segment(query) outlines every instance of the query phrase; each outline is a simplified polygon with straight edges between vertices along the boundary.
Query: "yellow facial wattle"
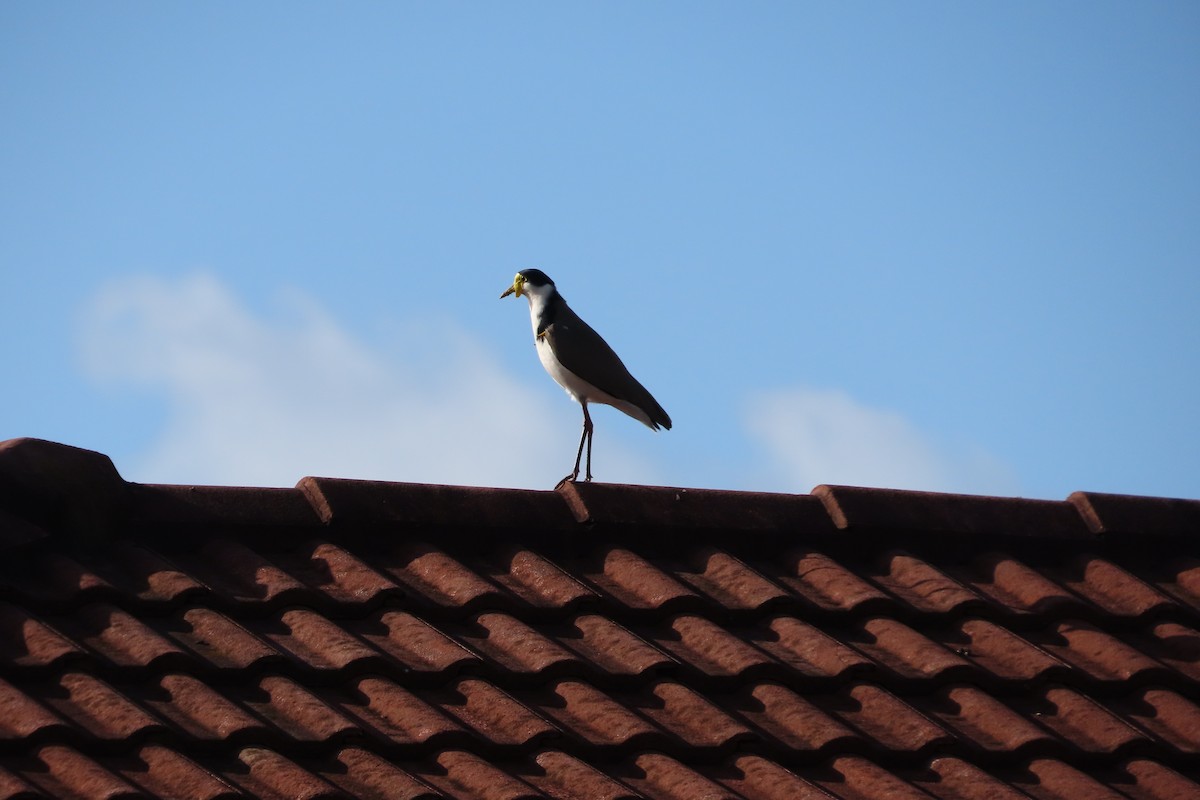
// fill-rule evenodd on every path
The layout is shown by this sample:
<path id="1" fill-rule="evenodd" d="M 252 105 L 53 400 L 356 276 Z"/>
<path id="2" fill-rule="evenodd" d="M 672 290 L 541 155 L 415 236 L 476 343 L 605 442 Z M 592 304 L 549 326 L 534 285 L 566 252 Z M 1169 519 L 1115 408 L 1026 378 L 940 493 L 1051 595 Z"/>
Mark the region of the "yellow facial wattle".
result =
<path id="1" fill-rule="evenodd" d="M 525 280 L 523 276 L 518 273 L 515 277 L 512 285 L 502 293 L 501 298 L 507 297 L 510 294 L 514 294 L 518 297 L 521 297 L 523 293 L 523 287 Z"/>

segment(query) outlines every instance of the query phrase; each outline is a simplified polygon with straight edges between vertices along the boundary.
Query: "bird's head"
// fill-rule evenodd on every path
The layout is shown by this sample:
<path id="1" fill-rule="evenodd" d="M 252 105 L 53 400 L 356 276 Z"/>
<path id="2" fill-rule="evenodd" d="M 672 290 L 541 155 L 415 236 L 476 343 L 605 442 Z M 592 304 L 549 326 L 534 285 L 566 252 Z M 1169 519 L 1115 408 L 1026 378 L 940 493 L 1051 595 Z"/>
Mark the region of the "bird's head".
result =
<path id="1" fill-rule="evenodd" d="M 540 294 L 554 288 L 554 283 L 545 273 L 537 269 L 526 269 L 517 273 L 511 286 L 502 293 L 501 299 L 513 293 L 518 297 L 528 294 Z"/>

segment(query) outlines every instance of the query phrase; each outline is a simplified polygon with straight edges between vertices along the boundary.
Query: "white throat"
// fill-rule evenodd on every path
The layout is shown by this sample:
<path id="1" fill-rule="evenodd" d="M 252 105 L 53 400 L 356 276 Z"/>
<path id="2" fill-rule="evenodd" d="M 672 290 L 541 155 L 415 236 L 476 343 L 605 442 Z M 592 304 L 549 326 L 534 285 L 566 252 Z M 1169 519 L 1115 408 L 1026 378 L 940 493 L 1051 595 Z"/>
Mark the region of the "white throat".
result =
<path id="1" fill-rule="evenodd" d="M 533 287 L 527 285 L 523 291 L 529 302 L 531 325 L 536 337 L 539 324 L 550 297 L 554 290 L 550 285 Z"/>

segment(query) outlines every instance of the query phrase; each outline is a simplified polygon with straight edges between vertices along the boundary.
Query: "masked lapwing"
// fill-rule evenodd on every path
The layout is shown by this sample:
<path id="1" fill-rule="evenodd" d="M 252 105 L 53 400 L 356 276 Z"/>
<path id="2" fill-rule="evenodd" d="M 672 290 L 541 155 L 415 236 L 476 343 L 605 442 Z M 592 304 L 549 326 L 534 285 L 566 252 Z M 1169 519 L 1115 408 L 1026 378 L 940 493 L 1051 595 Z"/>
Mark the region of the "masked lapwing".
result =
<path id="1" fill-rule="evenodd" d="M 591 465 L 593 424 L 588 409 L 588 403 L 608 404 L 655 430 L 672 427 L 671 419 L 655 399 L 629 372 L 621 360 L 604 339 L 571 309 L 548 276 L 538 269 L 527 269 L 517 273 L 511 286 L 502 293 L 501 298 L 513 294 L 527 297 L 536 348 L 542 364 L 551 377 L 583 408 L 583 430 L 572 473 L 563 480 L 576 481 L 585 444 L 587 448 L 585 480 L 592 481 Z"/>

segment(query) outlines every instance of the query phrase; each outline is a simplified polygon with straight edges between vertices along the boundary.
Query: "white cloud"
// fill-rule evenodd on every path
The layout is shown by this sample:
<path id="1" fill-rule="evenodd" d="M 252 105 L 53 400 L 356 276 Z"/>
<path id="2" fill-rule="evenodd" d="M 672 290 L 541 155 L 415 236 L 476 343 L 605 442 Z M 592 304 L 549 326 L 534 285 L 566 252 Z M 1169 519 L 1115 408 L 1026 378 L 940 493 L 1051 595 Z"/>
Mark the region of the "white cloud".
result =
<path id="1" fill-rule="evenodd" d="M 303 474 L 438 483 L 549 488 L 568 470 L 578 439 L 578 409 L 552 386 L 527 387 L 503 372 L 489 356 L 489 350 L 451 320 L 428 321 L 406 333 L 421 345 L 409 351 L 373 346 L 355 338 L 310 299 L 294 294 L 285 297 L 277 319 L 251 313 L 220 281 L 204 274 L 173 282 L 155 278 L 124 279 L 107 286 L 93 299 L 83 321 L 83 361 L 93 376 L 117 387 L 134 384 L 164 392 L 168 408 L 166 427 L 135 463 L 118 465 L 129 479 L 157 482 L 292 486 Z M 648 465 L 611 443 L 596 463 L 608 481 L 653 481 Z M 534 421 L 543 429 L 535 436 Z"/>
<path id="2" fill-rule="evenodd" d="M 994 494 L 1013 494 L 1017 483 L 1013 471 L 997 459 L 976 448 L 951 448 L 940 445 L 897 412 L 865 406 L 843 391 L 797 388 L 759 393 L 748 401 L 745 420 L 748 431 L 768 452 L 789 491 L 806 491 L 822 483 L 939 491 Z"/>

